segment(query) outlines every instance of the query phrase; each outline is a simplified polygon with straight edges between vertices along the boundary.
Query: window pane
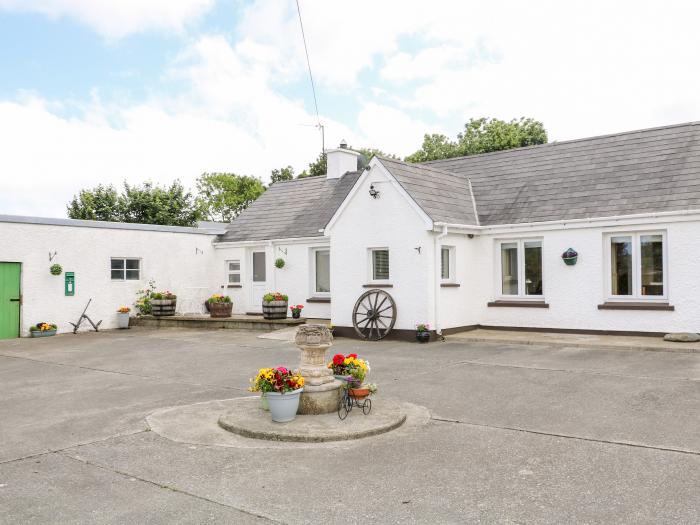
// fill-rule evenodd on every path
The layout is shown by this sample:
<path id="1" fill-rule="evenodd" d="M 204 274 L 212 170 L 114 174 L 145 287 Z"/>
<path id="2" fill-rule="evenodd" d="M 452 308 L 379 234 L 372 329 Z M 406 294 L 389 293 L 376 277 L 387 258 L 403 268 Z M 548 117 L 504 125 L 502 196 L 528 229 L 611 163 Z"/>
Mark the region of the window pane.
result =
<path id="1" fill-rule="evenodd" d="M 138 280 L 139 278 L 139 270 L 126 270 L 126 279 L 129 280 Z"/>
<path id="2" fill-rule="evenodd" d="M 326 293 L 330 292 L 330 252 L 325 250 L 315 252 L 316 276 L 316 292 Z"/>
<path id="3" fill-rule="evenodd" d="M 240 273 L 230 273 L 228 277 L 228 282 L 232 284 L 239 284 L 240 282 Z"/>
<path id="4" fill-rule="evenodd" d="M 111 259 L 111 269 L 113 270 L 124 269 L 124 259 Z"/>
<path id="5" fill-rule="evenodd" d="M 114 280 L 123 280 L 124 278 L 124 271 L 122 270 L 111 270 L 111 279 Z"/>
<path id="6" fill-rule="evenodd" d="M 450 252 L 449 248 L 441 248 L 441 279 L 450 279 Z"/>
<path id="7" fill-rule="evenodd" d="M 373 260 L 373 280 L 389 280 L 389 250 L 375 250 L 372 252 Z"/>
<path id="8" fill-rule="evenodd" d="M 542 245 L 541 241 L 526 241 L 524 245 L 525 275 L 525 295 L 542 295 Z"/>
<path id="9" fill-rule="evenodd" d="M 240 261 L 229 261 L 229 271 L 240 271 Z"/>
<path id="10" fill-rule="evenodd" d="M 501 246 L 501 259 L 502 281 L 502 295 L 518 295 L 518 256 L 517 243 L 503 243 Z"/>
<path id="11" fill-rule="evenodd" d="M 265 256 L 265 252 L 253 252 L 253 282 L 265 282 L 266 280 Z"/>
<path id="12" fill-rule="evenodd" d="M 140 266 L 139 263 L 141 262 L 137 259 L 127 259 L 126 262 L 126 269 L 134 269 L 138 270 Z"/>
<path id="13" fill-rule="evenodd" d="M 641 270 L 642 276 L 641 291 L 641 295 L 660 296 L 664 295 L 663 284 L 663 240 L 662 235 L 644 235 L 640 237 L 641 249 Z"/>
<path id="14" fill-rule="evenodd" d="M 624 296 L 633 294 L 632 275 L 632 242 L 631 237 L 611 237 L 611 291 L 612 295 Z"/>

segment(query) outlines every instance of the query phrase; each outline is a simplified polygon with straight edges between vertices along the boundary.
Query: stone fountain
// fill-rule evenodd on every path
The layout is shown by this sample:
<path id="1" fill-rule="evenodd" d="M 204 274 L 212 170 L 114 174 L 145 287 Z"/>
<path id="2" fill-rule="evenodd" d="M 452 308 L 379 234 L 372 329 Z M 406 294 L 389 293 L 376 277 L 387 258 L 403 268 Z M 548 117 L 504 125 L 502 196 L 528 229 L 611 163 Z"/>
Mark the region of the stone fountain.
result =
<path id="1" fill-rule="evenodd" d="M 298 414 L 307 415 L 325 414 L 335 412 L 338 408 L 341 382 L 335 379 L 331 369 L 327 368 L 326 352 L 332 345 L 333 337 L 329 329 L 325 325 L 312 324 L 308 325 L 301 325 L 297 330 L 294 343 L 301 349 L 301 355 L 299 371 L 305 380 L 304 389 L 301 395 Z"/>

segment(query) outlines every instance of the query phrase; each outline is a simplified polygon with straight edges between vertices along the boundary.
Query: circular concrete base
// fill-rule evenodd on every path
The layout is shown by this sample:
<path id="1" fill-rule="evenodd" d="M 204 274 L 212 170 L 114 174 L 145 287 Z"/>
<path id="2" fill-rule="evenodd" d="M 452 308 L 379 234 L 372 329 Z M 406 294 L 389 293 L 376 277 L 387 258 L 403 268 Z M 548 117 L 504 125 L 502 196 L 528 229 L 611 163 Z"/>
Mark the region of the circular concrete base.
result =
<path id="1" fill-rule="evenodd" d="M 317 415 L 298 415 L 294 421 L 287 423 L 276 423 L 272 421 L 269 413 L 260 408 L 258 398 L 244 398 L 239 400 L 232 409 L 220 416 L 218 423 L 224 430 L 249 438 L 277 441 L 310 442 L 344 441 L 372 436 L 390 431 L 399 427 L 406 421 L 406 413 L 400 404 L 380 398 L 374 400 L 370 414 L 364 415 L 361 409 L 354 407 L 345 420 L 340 420 L 336 413 Z"/>

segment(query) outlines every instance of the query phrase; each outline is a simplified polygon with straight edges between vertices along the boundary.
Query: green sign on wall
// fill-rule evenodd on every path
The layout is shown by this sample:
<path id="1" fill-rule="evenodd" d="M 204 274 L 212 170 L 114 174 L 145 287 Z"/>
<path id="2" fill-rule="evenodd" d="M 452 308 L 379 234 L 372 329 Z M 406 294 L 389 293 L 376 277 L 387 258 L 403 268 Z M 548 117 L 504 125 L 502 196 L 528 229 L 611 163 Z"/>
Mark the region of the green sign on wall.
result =
<path id="1" fill-rule="evenodd" d="M 65 296 L 75 296 L 75 281 L 74 272 L 65 272 Z"/>

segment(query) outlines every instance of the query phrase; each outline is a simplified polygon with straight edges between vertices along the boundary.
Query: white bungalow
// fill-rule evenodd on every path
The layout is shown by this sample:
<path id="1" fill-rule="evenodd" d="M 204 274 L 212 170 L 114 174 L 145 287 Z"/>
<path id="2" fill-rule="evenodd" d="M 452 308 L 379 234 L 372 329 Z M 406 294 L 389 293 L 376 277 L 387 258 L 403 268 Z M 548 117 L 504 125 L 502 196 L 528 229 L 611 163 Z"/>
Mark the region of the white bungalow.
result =
<path id="1" fill-rule="evenodd" d="M 65 331 L 63 312 L 69 299 L 48 273 L 48 251 L 72 259 L 64 266 L 74 268 L 78 289 L 89 295 L 109 298 L 96 305 L 106 319 L 118 304 L 133 301 L 133 292 L 149 277 L 191 298 L 180 310 L 199 306 L 207 294 L 223 289 L 233 297 L 236 313 L 259 313 L 263 293 L 276 290 L 289 294 L 291 303 L 303 303 L 307 317 L 329 318 L 340 334 L 355 335 L 354 327 L 377 304 L 370 302 L 356 308 L 357 299 L 369 290 L 380 290 L 392 297 L 396 314 L 390 337 L 411 335 L 417 323 L 428 323 L 438 334 L 480 326 L 589 332 L 654 333 L 700 330 L 700 288 L 698 282 L 700 243 L 700 123 L 691 123 L 418 164 L 375 157 L 364 170 L 358 170 L 359 153 L 343 148 L 328 151 L 328 176 L 277 183 L 222 232 L 204 230 L 105 226 L 78 224 L 40 224 L 40 219 L 0 217 L 1 261 L 23 263 L 19 285 L 24 291 L 22 331 L 51 312 Z M 386 318 L 375 323 L 364 321 L 358 328 L 367 336 L 371 325 L 384 335 Z M 570 247 L 579 254 L 575 264 L 566 264 L 561 255 Z M 139 272 L 127 277 L 129 261 L 138 261 Z"/>

